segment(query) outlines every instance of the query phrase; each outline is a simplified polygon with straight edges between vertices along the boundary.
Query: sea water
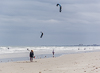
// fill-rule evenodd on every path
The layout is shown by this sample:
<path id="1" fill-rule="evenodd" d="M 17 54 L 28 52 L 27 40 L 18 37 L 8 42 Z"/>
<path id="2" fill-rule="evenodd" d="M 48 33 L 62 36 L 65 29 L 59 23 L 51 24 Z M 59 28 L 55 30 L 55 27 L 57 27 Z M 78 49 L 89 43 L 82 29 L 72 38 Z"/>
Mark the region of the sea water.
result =
<path id="1" fill-rule="evenodd" d="M 48 58 L 53 56 L 52 53 L 53 49 L 55 53 L 55 57 L 56 57 L 66 54 L 71 54 L 80 53 L 84 53 L 96 51 L 100 51 L 100 46 L 35 46 L 33 47 L 0 47 L 0 62 L 5 62 L 18 61 L 22 61 L 29 60 L 29 54 L 32 49 L 34 51 L 35 59 Z"/>

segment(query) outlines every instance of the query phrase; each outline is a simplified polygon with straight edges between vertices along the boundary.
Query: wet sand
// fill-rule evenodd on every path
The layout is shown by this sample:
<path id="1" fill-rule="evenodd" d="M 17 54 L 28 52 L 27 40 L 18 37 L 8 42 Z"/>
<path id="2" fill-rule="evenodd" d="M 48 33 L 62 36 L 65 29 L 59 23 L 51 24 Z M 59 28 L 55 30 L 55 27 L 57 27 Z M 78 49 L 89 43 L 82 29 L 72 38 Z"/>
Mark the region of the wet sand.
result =
<path id="1" fill-rule="evenodd" d="M 34 59 L 34 62 L 26 61 L 12 62 L 0 63 L 0 73 L 100 73 L 100 52 L 92 52 L 88 53 L 74 54 L 69 54 L 54 58 L 48 58 L 38 59 Z"/>

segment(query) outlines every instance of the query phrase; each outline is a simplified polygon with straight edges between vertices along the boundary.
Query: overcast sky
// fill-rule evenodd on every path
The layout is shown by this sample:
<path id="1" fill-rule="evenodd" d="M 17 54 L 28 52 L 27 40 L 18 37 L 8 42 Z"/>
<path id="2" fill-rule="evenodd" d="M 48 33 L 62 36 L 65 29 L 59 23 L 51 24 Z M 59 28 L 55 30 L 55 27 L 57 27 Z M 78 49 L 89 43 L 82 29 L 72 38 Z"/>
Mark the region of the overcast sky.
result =
<path id="1" fill-rule="evenodd" d="M 30 46 L 49 45 L 67 45 L 88 44 L 100 44 L 100 0 L 0 0 L 0 46 Z M 57 8 L 56 4 L 58 3 L 61 4 L 62 8 L 62 12 L 59 12 L 59 5 Z M 41 32 L 40 34 L 41 30 L 44 34 L 42 38 L 40 38 Z"/>

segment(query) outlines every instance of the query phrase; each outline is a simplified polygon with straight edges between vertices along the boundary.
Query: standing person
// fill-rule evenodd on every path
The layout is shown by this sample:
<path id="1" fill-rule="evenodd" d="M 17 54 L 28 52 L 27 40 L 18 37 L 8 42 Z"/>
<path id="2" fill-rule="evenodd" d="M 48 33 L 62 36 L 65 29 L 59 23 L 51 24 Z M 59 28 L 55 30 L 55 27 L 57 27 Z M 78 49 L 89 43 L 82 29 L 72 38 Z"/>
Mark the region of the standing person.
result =
<path id="1" fill-rule="evenodd" d="M 52 52 L 54 58 L 54 52 L 55 54 L 54 50 Z"/>
<path id="2" fill-rule="evenodd" d="M 33 62 L 34 53 L 33 50 L 31 50 L 30 55 L 30 62 Z"/>

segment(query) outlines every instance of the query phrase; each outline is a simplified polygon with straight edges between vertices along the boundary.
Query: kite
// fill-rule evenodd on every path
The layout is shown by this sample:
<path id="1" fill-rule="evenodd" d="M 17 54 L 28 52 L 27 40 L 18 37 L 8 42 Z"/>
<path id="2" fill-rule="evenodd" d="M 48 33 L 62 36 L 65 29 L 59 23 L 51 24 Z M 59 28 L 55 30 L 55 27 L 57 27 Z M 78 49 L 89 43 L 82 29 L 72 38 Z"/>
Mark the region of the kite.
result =
<path id="1" fill-rule="evenodd" d="M 59 4 L 56 5 L 57 7 L 59 5 L 60 9 L 59 10 L 60 13 L 62 10 L 62 6 Z"/>
<path id="2" fill-rule="evenodd" d="M 43 32 L 41 32 L 41 34 L 40 38 L 42 38 L 43 34 Z"/>

